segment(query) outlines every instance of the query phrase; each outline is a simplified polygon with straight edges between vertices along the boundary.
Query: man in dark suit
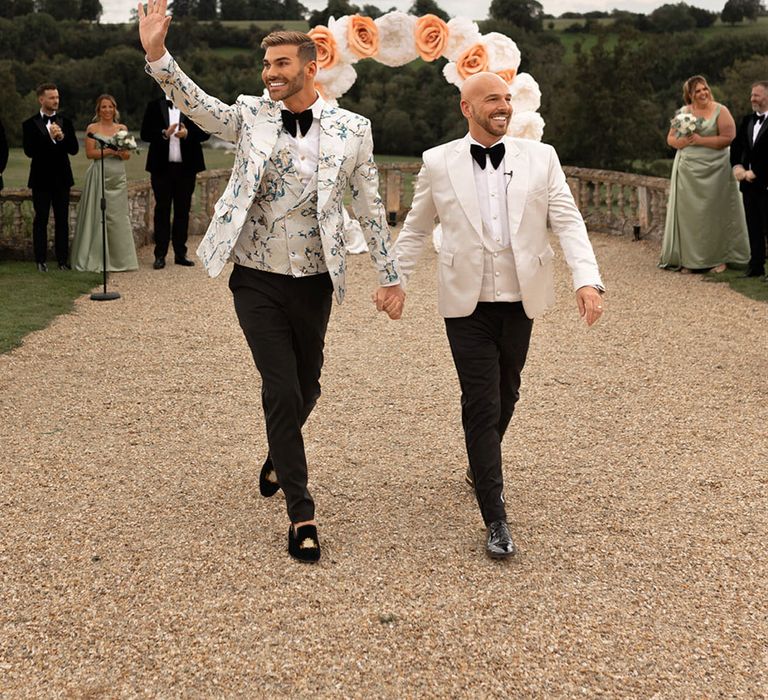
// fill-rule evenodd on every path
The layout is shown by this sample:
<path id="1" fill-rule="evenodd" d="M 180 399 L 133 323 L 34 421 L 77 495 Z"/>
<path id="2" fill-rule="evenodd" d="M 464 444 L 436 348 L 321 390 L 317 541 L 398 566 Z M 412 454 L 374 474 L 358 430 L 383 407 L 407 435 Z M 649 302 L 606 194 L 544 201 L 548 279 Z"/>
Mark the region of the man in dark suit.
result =
<path id="1" fill-rule="evenodd" d="M 744 117 L 740 125 L 735 139 L 731 145 L 731 163 L 735 177 L 739 182 L 743 198 L 750 244 L 750 261 L 745 277 L 765 276 L 766 242 L 768 235 L 768 80 L 755 82 L 752 86 L 750 99 L 753 112 Z"/>
<path id="2" fill-rule="evenodd" d="M 69 157 L 77 154 L 79 147 L 72 122 L 57 113 L 60 101 L 58 89 L 53 83 L 44 83 L 37 87 L 37 96 L 41 107 L 40 112 L 23 123 L 23 146 L 25 154 L 31 159 L 28 187 L 32 189 L 34 213 L 33 228 L 33 248 L 38 271 L 47 272 L 47 228 L 50 209 L 53 207 L 55 226 L 55 253 L 60 269 L 69 271 L 69 235 L 68 216 L 70 189 L 74 183 Z"/>
<path id="3" fill-rule="evenodd" d="M 2 175 L 7 165 L 9 153 L 9 150 L 2 122 L 0 122 L 0 192 L 4 186 Z"/>
<path id="4" fill-rule="evenodd" d="M 173 245 L 175 264 L 192 267 L 195 263 L 186 257 L 189 216 L 197 173 L 206 169 L 201 144 L 210 137 L 169 101 L 163 97 L 148 103 L 141 127 L 141 139 L 150 144 L 147 157 L 146 169 L 151 175 L 151 183 L 155 198 L 154 224 L 155 252 L 154 270 L 164 268 L 170 241 Z M 171 226 L 171 206 L 173 210 L 173 223 Z"/>

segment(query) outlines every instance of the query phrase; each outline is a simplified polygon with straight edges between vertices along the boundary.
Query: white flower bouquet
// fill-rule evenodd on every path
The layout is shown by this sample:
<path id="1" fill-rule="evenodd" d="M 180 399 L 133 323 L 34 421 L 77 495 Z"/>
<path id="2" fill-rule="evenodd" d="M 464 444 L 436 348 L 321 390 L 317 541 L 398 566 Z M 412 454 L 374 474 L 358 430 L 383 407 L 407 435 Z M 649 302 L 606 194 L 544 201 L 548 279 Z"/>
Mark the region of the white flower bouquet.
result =
<path id="1" fill-rule="evenodd" d="M 134 137 L 126 130 L 119 130 L 115 135 L 108 139 L 111 145 L 118 151 L 134 151 L 138 154 L 140 151 Z"/>
<path id="2" fill-rule="evenodd" d="M 675 131 L 677 137 L 680 138 L 692 135 L 694 133 L 700 128 L 703 123 L 703 119 L 700 117 L 696 117 L 692 114 L 685 112 L 677 113 L 670 122 L 671 126 Z"/>

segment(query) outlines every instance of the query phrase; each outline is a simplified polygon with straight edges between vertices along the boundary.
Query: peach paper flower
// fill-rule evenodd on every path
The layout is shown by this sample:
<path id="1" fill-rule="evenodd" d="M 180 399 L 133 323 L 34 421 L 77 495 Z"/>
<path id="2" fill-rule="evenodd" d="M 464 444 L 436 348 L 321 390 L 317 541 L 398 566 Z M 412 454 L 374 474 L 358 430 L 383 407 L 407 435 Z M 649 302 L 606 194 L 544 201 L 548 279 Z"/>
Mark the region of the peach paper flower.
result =
<path id="1" fill-rule="evenodd" d="M 432 14 L 426 14 L 416 20 L 415 33 L 415 43 L 420 57 L 425 61 L 430 62 L 435 60 L 443 54 L 448 40 L 449 32 L 447 24 L 440 18 Z"/>
<path id="2" fill-rule="evenodd" d="M 351 51 L 360 58 L 366 58 L 373 57 L 378 53 L 379 47 L 379 42 L 378 29 L 372 18 L 358 15 L 351 15 L 349 18 L 348 33 L 348 40 Z"/>
<path id="3" fill-rule="evenodd" d="M 483 72 L 488 70 L 488 55 L 485 46 L 481 44 L 475 44 L 467 49 L 461 54 L 456 62 L 456 68 L 461 79 L 465 80 L 469 77 L 477 73 Z"/>
<path id="4" fill-rule="evenodd" d="M 506 83 L 511 84 L 515 78 L 517 71 L 514 69 L 509 69 L 505 70 L 499 71 L 497 73 Z"/>
<path id="5" fill-rule="evenodd" d="M 319 69 L 329 69 L 334 67 L 337 63 L 339 59 L 339 53 L 336 40 L 332 32 L 325 26 L 318 25 L 307 33 L 312 38 L 316 45 L 317 49 L 317 61 Z"/>

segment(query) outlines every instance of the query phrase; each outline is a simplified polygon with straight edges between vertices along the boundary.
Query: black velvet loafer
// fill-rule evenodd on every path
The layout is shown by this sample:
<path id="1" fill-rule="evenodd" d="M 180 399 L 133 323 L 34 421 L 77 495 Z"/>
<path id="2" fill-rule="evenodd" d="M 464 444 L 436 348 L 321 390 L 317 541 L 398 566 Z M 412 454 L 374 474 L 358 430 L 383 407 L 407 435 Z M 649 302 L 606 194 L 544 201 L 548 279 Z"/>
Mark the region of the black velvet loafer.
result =
<path id="1" fill-rule="evenodd" d="M 312 525 L 304 525 L 299 527 L 294 534 L 294 526 L 290 525 L 288 535 L 288 550 L 290 555 L 299 561 L 309 563 L 315 563 L 320 559 L 321 553 L 316 526 Z"/>
<path id="2" fill-rule="evenodd" d="M 507 523 L 503 520 L 498 520 L 490 523 L 488 527 L 488 535 L 486 549 L 488 556 L 495 559 L 502 559 L 513 556 L 516 552 L 516 548 L 510 535 Z"/>
<path id="3" fill-rule="evenodd" d="M 263 465 L 259 479 L 259 486 L 260 494 L 265 497 L 272 497 L 280 488 L 274 467 L 270 456 L 268 456 Z"/>

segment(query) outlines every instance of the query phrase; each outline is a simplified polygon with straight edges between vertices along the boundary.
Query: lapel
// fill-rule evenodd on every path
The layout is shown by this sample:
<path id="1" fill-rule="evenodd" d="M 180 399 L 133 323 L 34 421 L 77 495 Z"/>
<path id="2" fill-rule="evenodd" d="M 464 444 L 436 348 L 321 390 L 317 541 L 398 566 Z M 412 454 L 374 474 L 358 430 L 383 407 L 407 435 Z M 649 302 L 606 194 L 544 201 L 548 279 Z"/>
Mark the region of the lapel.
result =
<path id="1" fill-rule="evenodd" d="M 754 124 L 756 120 L 756 116 L 752 122 L 750 126 L 749 133 L 750 140 L 753 147 L 755 143 L 762 138 L 768 129 L 768 116 L 764 120 L 758 132 L 756 137 L 753 142 L 752 141 L 752 136 L 754 132 Z"/>
<path id="2" fill-rule="evenodd" d="M 36 124 L 39 129 L 44 136 L 50 140 L 50 135 L 47 129 L 42 117 L 39 111 L 35 118 Z"/>
<path id="3" fill-rule="evenodd" d="M 165 128 L 167 129 L 170 126 L 169 108 L 167 104 L 166 98 L 162 98 L 160 105 L 161 116 L 162 116 Z"/>
<path id="4" fill-rule="evenodd" d="M 318 156 L 317 185 L 318 194 L 317 203 L 318 218 L 331 199 L 331 195 L 333 191 L 343 159 L 345 147 L 345 132 L 337 122 L 337 109 L 326 105 L 323 109 L 320 119 L 319 152 Z"/>
<path id="5" fill-rule="evenodd" d="M 528 189 L 529 171 L 527 158 L 511 138 L 505 138 L 505 153 L 504 172 L 513 174 L 504 176 L 507 182 L 506 195 L 510 237 L 514 236 L 519 228 L 523 213 Z"/>
<path id="6" fill-rule="evenodd" d="M 482 239 L 482 220 L 476 188 L 474 182 L 473 160 L 470 151 L 470 145 L 469 134 L 457 143 L 455 147 L 449 150 L 446 156 L 446 164 L 450 181 L 456 197 L 478 236 Z"/>

